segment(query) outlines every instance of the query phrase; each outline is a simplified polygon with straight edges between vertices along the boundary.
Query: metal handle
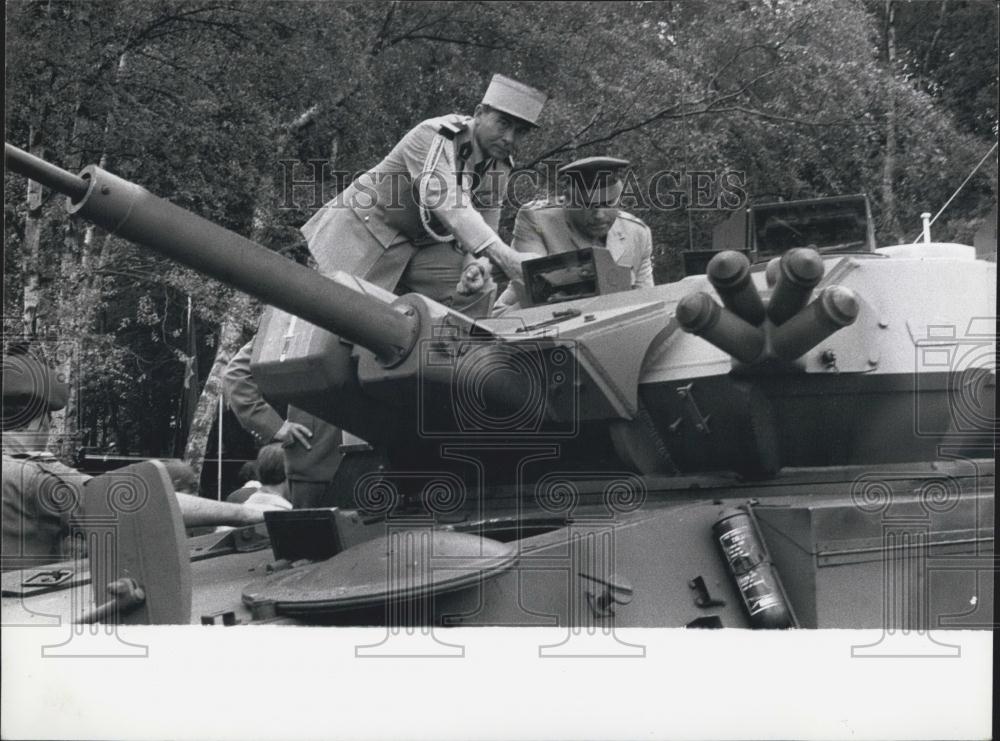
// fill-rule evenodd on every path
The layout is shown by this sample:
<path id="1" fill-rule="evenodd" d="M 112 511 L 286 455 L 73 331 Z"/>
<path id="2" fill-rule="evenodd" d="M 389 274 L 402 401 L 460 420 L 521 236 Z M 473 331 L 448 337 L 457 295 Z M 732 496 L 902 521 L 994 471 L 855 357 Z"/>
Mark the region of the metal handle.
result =
<path id="1" fill-rule="evenodd" d="M 108 584 L 107 591 L 112 598 L 84 614 L 74 622 L 78 624 L 90 624 L 104 622 L 109 618 L 113 620 L 143 604 L 145 600 L 145 592 L 133 578 L 122 578 Z"/>

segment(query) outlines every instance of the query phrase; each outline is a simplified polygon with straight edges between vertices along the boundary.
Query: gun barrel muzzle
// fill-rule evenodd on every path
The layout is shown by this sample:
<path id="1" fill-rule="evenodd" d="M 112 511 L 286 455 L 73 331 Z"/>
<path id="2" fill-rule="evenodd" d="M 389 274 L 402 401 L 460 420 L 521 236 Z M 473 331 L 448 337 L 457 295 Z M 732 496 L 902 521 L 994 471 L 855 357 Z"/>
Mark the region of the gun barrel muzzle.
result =
<path id="1" fill-rule="evenodd" d="M 708 264 L 706 271 L 709 280 L 721 298 L 725 307 L 752 325 L 757 326 L 763 323 L 765 316 L 765 308 L 751 276 L 749 259 L 742 253 L 732 250 L 726 250 L 715 255 Z"/>
<path id="2" fill-rule="evenodd" d="M 763 351 L 765 343 L 765 337 L 762 329 L 754 326 L 727 309 L 718 305 L 707 293 L 699 292 L 684 297 L 677 305 L 675 316 L 683 329 L 688 332 L 700 336 L 721 350 L 744 363 L 751 363 L 757 360 Z"/>
<path id="3" fill-rule="evenodd" d="M 781 258 L 779 257 L 775 257 L 768 261 L 766 265 L 765 274 L 766 281 L 768 288 L 773 289 L 777 282 L 778 275 L 780 270 L 779 266 Z"/>
<path id="4" fill-rule="evenodd" d="M 73 201 L 78 201 L 86 195 L 89 186 L 86 180 L 10 144 L 5 142 L 5 164 L 11 171 L 24 176 L 46 187 L 66 195 Z"/>
<path id="5" fill-rule="evenodd" d="M 828 286 L 822 290 L 811 304 L 775 330 L 771 335 L 771 349 L 776 356 L 785 360 L 793 360 L 801 356 L 838 330 L 854 323 L 860 313 L 860 301 L 854 290 L 841 286 Z"/>
<path id="6" fill-rule="evenodd" d="M 774 325 L 781 325 L 797 314 L 808 302 L 813 290 L 824 274 L 824 264 L 818 252 L 809 248 L 793 248 L 783 254 L 777 268 L 776 284 L 767 308 L 767 314 Z"/>
<path id="7" fill-rule="evenodd" d="M 372 351 L 387 366 L 402 361 L 414 347 L 420 329 L 418 316 L 405 306 L 390 305 L 372 297 L 362 295 L 241 236 L 154 195 L 143 188 L 95 166 L 88 166 L 77 176 L 5 143 L 5 160 L 11 170 L 69 196 L 68 211 L 94 223 L 113 234 L 146 247 L 199 272 L 249 294 Z"/>

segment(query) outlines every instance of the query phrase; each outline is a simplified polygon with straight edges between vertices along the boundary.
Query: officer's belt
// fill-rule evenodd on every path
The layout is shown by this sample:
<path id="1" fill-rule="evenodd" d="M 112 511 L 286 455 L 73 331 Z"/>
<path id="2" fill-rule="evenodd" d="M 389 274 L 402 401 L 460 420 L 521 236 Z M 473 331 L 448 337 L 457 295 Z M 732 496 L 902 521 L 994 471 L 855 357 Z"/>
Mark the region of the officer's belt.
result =
<path id="1" fill-rule="evenodd" d="M 419 249 L 427 248 L 440 245 L 447 245 L 452 247 L 457 251 L 462 252 L 455 240 L 441 241 L 429 235 L 417 238 L 412 238 L 407 235 L 407 241 L 415 247 Z"/>

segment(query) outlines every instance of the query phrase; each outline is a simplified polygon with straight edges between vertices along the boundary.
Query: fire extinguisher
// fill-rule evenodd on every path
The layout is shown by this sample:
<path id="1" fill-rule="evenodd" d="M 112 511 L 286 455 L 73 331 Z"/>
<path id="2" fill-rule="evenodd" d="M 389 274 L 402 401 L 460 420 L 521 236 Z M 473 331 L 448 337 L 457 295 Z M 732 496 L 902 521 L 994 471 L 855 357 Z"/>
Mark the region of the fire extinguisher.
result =
<path id="1" fill-rule="evenodd" d="M 798 626 L 786 597 L 778 575 L 770 561 L 769 556 L 751 515 L 747 508 L 725 508 L 712 527 L 713 534 L 720 547 L 748 614 L 751 628 L 782 629 Z"/>

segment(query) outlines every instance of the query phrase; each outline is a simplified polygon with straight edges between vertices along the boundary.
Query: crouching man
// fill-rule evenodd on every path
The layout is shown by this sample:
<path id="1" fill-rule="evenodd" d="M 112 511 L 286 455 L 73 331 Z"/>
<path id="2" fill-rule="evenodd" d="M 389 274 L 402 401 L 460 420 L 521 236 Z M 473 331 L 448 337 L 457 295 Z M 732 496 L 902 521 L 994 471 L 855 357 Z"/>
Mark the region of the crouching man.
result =
<path id="1" fill-rule="evenodd" d="M 652 263 L 652 239 L 650 229 L 638 218 L 618 208 L 624 187 L 618 172 L 629 165 L 628 161 L 610 157 L 588 157 L 564 165 L 557 170 L 566 181 L 566 195 L 564 199 L 535 201 L 522 207 L 517 214 L 511 245 L 514 249 L 530 257 L 543 256 L 593 247 L 606 248 L 617 264 L 630 268 L 633 288 L 648 288 L 654 285 Z M 524 286 L 521 280 L 514 278 L 495 304 L 493 315 L 498 316 L 521 306 L 524 300 Z"/>
<path id="2" fill-rule="evenodd" d="M 84 485 L 91 477 L 63 464 L 46 449 L 51 413 L 64 407 L 68 398 L 68 388 L 51 369 L 30 354 L 3 356 L 2 509 L 2 555 L 0 569 L 30 568 L 67 559 L 72 555 L 64 550 L 64 541 L 69 534 L 85 492 Z M 263 511 L 277 507 L 230 504 L 181 493 L 175 493 L 185 527 L 220 525 L 244 526 L 263 522 Z"/>

